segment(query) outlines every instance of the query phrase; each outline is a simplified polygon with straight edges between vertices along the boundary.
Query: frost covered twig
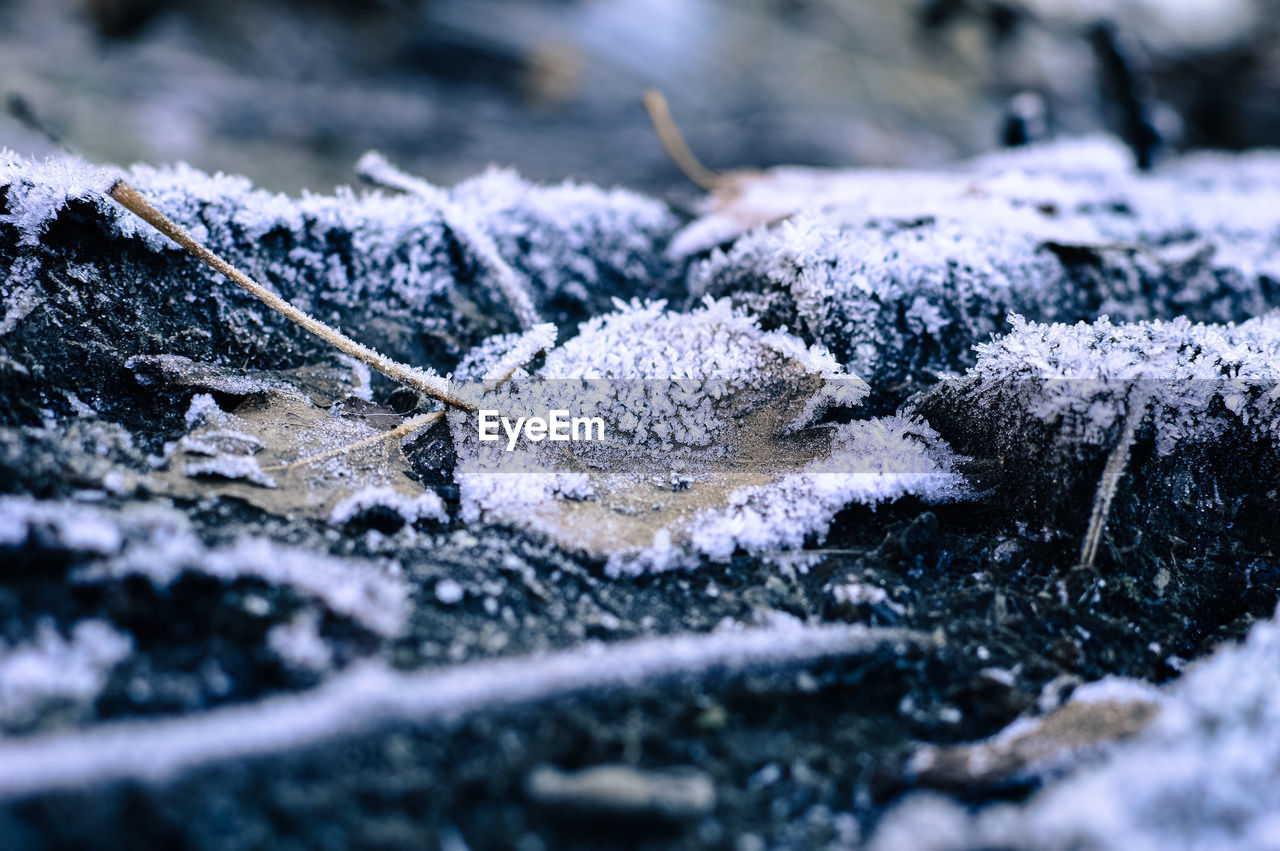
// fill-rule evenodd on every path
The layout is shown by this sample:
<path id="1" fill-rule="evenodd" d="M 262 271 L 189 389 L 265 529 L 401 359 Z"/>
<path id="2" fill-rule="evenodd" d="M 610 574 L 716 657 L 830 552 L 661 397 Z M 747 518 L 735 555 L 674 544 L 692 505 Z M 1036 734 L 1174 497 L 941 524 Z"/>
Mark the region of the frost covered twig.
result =
<path id="1" fill-rule="evenodd" d="M 848 625 L 826 625 L 814 627 L 786 627 L 645 639 L 610 646 L 573 649 L 546 655 L 484 662 L 424 673 L 405 674 L 373 662 L 356 666 L 309 693 L 273 698 L 254 704 L 216 709 L 194 718 L 110 723 L 88 730 L 0 742 L 0 797 L 129 778 L 159 781 L 206 762 L 284 751 L 367 729 L 390 720 L 442 722 L 472 713 L 604 689 L 634 687 L 657 679 L 716 670 L 742 671 L 754 668 L 869 655 L 887 649 L 928 645 L 929 636 L 905 630 Z"/>
<path id="2" fill-rule="evenodd" d="M 435 411 L 409 419 L 396 427 L 372 437 L 306 457 L 292 463 L 275 465 L 263 468 L 262 473 L 289 470 L 350 452 L 379 442 L 388 442 L 405 437 L 427 427 L 444 417 L 443 411 Z"/>
<path id="3" fill-rule="evenodd" d="M 459 235 L 474 252 L 487 273 L 485 277 L 505 298 L 523 329 L 530 330 L 542 321 L 529 293 L 527 286 L 514 269 L 502 258 L 492 237 L 468 216 L 462 214 L 443 191 L 422 179 L 406 173 L 394 166 L 380 152 L 368 151 L 356 164 L 356 173 L 371 183 L 417 197 L 435 206 L 449 228 Z"/>
<path id="4" fill-rule="evenodd" d="M 249 277 L 200 243 L 156 208 L 136 189 L 124 180 L 119 180 L 110 188 L 109 195 L 126 208 L 150 224 L 188 252 L 256 297 L 268 306 L 327 343 L 394 380 L 420 391 L 446 404 L 466 410 L 475 410 L 475 404 L 458 393 L 449 380 L 434 373 L 397 362 L 354 340 L 328 325 L 317 320 Z"/>
<path id="5" fill-rule="evenodd" d="M 1114 498 L 1128 462 L 1130 452 L 1140 426 L 1146 415 L 1151 399 L 1150 393 L 1138 388 L 1129 400 L 1122 434 L 1107 459 L 1096 493 L 1089 524 L 1082 546 L 1079 564 L 1087 568 L 1093 567 Z"/>

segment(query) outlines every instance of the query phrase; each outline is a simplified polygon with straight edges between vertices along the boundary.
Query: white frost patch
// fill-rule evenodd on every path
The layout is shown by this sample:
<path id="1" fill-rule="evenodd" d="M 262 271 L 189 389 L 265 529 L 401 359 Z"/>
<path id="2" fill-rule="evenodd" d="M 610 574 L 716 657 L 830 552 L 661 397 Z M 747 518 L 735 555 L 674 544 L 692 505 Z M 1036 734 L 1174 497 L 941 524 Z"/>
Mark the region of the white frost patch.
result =
<path id="1" fill-rule="evenodd" d="M 266 637 L 266 642 L 269 649 L 288 665 L 298 670 L 310 672 L 324 672 L 332 667 L 332 651 L 319 632 L 320 620 L 316 612 L 308 610 L 298 615 L 288 623 L 276 625 L 270 629 Z"/>
<path id="2" fill-rule="evenodd" d="M 406 523 L 413 523 L 420 519 L 429 519 L 444 523 L 449 519 L 444 503 L 436 493 L 428 491 L 416 496 L 408 496 L 387 485 L 366 488 L 341 501 L 335 506 L 328 519 L 330 525 L 341 526 L 374 509 L 384 509 L 395 513 Z"/>
<path id="3" fill-rule="evenodd" d="M 209 459 L 188 463 L 183 468 L 184 475 L 191 478 L 206 477 L 219 478 L 236 481 L 244 481 L 261 487 L 270 488 L 278 487 L 276 481 L 262 470 L 256 458 L 246 455 L 221 454 Z"/>
<path id="4" fill-rule="evenodd" d="M 117 553 L 123 545 L 123 537 L 120 530 L 100 509 L 68 502 L 38 502 L 25 497 L 0 497 L 0 545 L 19 546 L 25 542 L 32 530 L 38 528 L 51 532 L 58 544 L 71 550 L 100 555 L 111 555 Z"/>
<path id="5" fill-rule="evenodd" d="M 377 633 L 390 636 L 398 633 L 407 618 L 409 590 L 407 584 L 397 576 L 352 562 L 302 550 L 282 547 L 263 539 L 241 538 L 229 547 L 208 550 L 188 532 L 176 538 L 163 538 L 126 549 L 121 555 L 106 562 L 78 569 L 72 578 L 85 582 L 141 574 L 164 586 L 185 571 L 194 571 L 229 581 L 239 577 L 255 577 L 274 585 L 288 586 L 307 596 L 319 599 L 332 611 L 349 617 Z"/>
<path id="6" fill-rule="evenodd" d="M 558 331 L 553 324 L 545 323 L 534 325 L 530 330 L 511 339 L 511 345 L 504 354 L 490 365 L 483 377 L 485 389 L 490 389 L 511 377 L 537 354 L 550 349 L 554 346 Z"/>
<path id="7" fill-rule="evenodd" d="M 186 426 L 190 429 L 210 423 L 221 423 L 227 415 L 221 409 L 211 395 L 207 393 L 198 393 L 193 396 L 185 416 Z"/>
<path id="8" fill-rule="evenodd" d="M 1013 389 L 1017 404 L 1045 423 L 1060 427 L 1078 443 L 1108 446 L 1133 399 L 1142 399 L 1155 430 L 1157 451 L 1166 455 L 1182 442 L 1207 442 L 1222 436 L 1229 428 L 1243 426 L 1263 441 L 1280 439 L 1280 312 L 1274 312 L 1238 325 L 1193 324 L 1184 319 L 1115 325 L 1106 315 L 1091 323 L 1041 325 L 1013 315 L 1011 333 L 977 347 L 979 361 L 964 379 L 977 402 L 1000 399 Z"/>
<path id="9" fill-rule="evenodd" d="M 723 632 L 649 639 L 603 646 L 595 644 L 556 653 L 475 663 L 434 672 L 400 673 L 375 662 L 357 664 L 310 693 L 272 698 L 250 705 L 219 708 L 194 717 L 110 723 L 85 731 L 65 732 L 19 740 L 0 740 L 0 795 L 13 796 L 126 779 L 157 782 L 204 763 L 286 751 L 361 732 L 391 721 L 426 723 L 447 721 L 473 713 L 599 690 L 632 688 L 646 682 L 713 669 L 735 672 L 762 666 L 809 663 L 831 658 L 863 656 L 928 643 L 928 637 L 907 631 L 842 625 Z"/>
<path id="10" fill-rule="evenodd" d="M 913 847 L 952 851 L 977 847 L 1010 847 L 1056 851 L 1085 848 L 1123 851 L 1191 851 L 1195 849 L 1246 851 L 1276 848 L 1280 789 L 1280 621 L 1274 619 L 1255 625 L 1244 644 L 1227 647 L 1191 667 L 1184 676 L 1166 688 L 1160 712 L 1140 735 L 1115 747 L 1102 763 L 1080 770 L 1043 788 L 1025 803 L 990 806 L 975 813 L 935 796 L 915 796 L 887 815 L 870 847 L 876 851 Z"/>
<path id="11" fill-rule="evenodd" d="M 1280 254 L 1275 249 L 1275 234 L 1280 231 L 1280 158 L 1274 151 L 1212 160 L 1189 158 L 1145 176 L 1135 173 L 1130 154 L 1114 139 L 1075 139 L 990 155 L 947 172 L 772 169 L 739 197 L 712 199 L 713 209 L 672 243 L 681 251 L 706 250 L 736 235 L 728 249 L 716 249 L 689 269 L 689 292 L 729 298 L 777 322 L 788 322 L 792 333 L 827 346 L 843 364 L 872 383 L 953 370 L 972 364 L 970 343 L 1003 331 L 1004 318 L 1012 311 L 1044 320 L 1091 318 L 1101 312 L 1126 321 L 1193 313 L 1201 319 L 1259 315 L 1275 300 L 1270 282 L 1280 279 Z M 1054 251 L 1062 247 L 1098 252 L 1109 277 L 1082 281 Z M 1172 269 L 1179 286 L 1167 285 Z"/>
<path id="12" fill-rule="evenodd" d="M 45 298 L 36 285 L 21 285 L 10 288 L 6 280 L 5 293 L 3 301 L 3 315 L 0 319 L 0 337 L 7 335 L 17 327 L 19 323 L 44 302 Z M 11 270 L 11 276 L 16 279 L 33 275 L 33 270 L 25 268 Z M 25 260 L 18 262 L 28 264 L 35 261 Z"/>
<path id="13" fill-rule="evenodd" d="M 401 629 L 407 616 L 410 590 L 394 562 L 373 566 L 279 545 L 263 539 L 243 538 L 226 547 L 207 548 L 194 533 L 187 518 L 173 509 L 150 506 L 120 511 L 61 501 L 40 502 L 24 497 L 0 497 L 0 545 L 21 545 L 35 528 L 54 535 L 60 545 L 95 558 L 72 571 L 72 582 L 97 583 L 134 575 L 144 575 L 157 585 L 168 585 L 186 570 L 229 580 L 239 577 L 257 577 L 271 584 L 287 586 L 308 597 L 322 601 L 333 612 L 344 615 L 381 634 L 394 635 Z"/>
<path id="14" fill-rule="evenodd" d="M 75 625 L 69 640 L 62 637 L 50 619 L 38 623 L 34 641 L 9 648 L 0 640 L 0 726 L 23 727 L 36 722 L 44 712 L 61 704 L 86 704 L 94 700 L 101 691 L 112 668 L 132 652 L 133 640 L 102 621 L 84 620 Z"/>
<path id="15" fill-rule="evenodd" d="M 800 549 L 811 535 L 820 543 L 836 513 L 853 504 L 873 506 L 909 495 L 936 502 L 955 500 L 969 495 L 969 488 L 954 467 L 958 459 L 931 427 L 919 420 L 901 415 L 839 425 L 830 456 L 812 461 L 807 468 L 770 485 L 748 488 L 732 494 L 728 508 L 705 512 L 693 522 L 692 541 L 697 550 L 713 558 L 726 559 L 739 549 L 754 553 L 783 549 Z"/>

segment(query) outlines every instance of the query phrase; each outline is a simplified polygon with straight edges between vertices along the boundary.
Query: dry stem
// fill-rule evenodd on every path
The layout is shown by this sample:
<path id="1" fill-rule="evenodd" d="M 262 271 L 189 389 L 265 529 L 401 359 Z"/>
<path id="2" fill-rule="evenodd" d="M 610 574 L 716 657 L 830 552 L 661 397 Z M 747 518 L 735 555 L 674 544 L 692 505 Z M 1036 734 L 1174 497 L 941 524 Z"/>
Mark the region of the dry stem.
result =
<path id="1" fill-rule="evenodd" d="M 291 463 L 275 465 L 263 468 L 263 472 L 285 471 L 308 465 L 325 459 L 353 451 L 375 443 L 390 441 L 404 437 L 432 424 L 444 417 L 444 411 L 437 411 L 413 417 L 394 428 L 369 438 L 310 456 Z"/>
<path id="2" fill-rule="evenodd" d="M 1131 449 L 1135 441 L 1138 429 L 1144 419 L 1150 398 L 1147 392 L 1140 390 L 1128 400 L 1128 408 L 1121 436 L 1108 458 L 1098 485 L 1088 528 L 1082 546 L 1079 562 L 1081 566 L 1089 568 L 1093 567 L 1110 512 L 1111 506 L 1128 462 Z"/>
<path id="3" fill-rule="evenodd" d="M 681 171 L 694 183 L 712 193 L 723 187 L 725 180 L 724 176 L 705 167 L 696 157 L 684 138 L 673 118 L 664 95 L 656 89 L 648 89 L 643 96 L 643 102 L 650 119 L 667 154 Z"/>
<path id="4" fill-rule="evenodd" d="M 448 379 L 395 361 L 355 341 L 334 328 L 315 319 L 252 279 L 212 252 L 157 209 L 136 189 L 123 179 L 113 185 L 109 194 L 124 207 L 140 217 L 194 256 L 256 297 L 271 308 L 331 345 L 390 378 L 447 404 L 470 411 L 476 410 L 475 404 L 459 395 Z"/>

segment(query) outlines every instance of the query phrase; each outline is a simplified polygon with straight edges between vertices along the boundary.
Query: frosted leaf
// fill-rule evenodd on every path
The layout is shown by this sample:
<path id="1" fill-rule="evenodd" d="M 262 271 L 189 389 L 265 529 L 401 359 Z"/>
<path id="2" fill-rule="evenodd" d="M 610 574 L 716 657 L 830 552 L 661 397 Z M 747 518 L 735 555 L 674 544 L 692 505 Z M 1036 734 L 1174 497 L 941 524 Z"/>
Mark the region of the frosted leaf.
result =
<path id="1" fill-rule="evenodd" d="M 1096 760 L 1120 743 L 1139 733 L 1149 725 L 1164 701 L 1163 693 L 1146 682 L 1112 676 L 1083 685 L 1073 692 L 1068 702 L 1039 717 L 1020 716 L 995 735 L 974 743 L 946 746 L 925 745 L 916 750 L 906 768 L 913 780 L 927 786 L 958 789 L 997 788 L 1014 783 L 1024 783 L 1058 776 L 1079 765 Z"/>
<path id="2" fill-rule="evenodd" d="M 875 504 L 909 494 L 938 499 L 955 499 L 965 492 L 947 449 L 923 422 L 891 420 L 829 427 L 812 427 L 829 407 L 855 405 L 868 393 L 865 383 L 841 369 L 830 353 L 779 331 L 763 332 L 752 318 L 722 301 L 708 300 L 691 313 L 670 313 L 663 302 L 618 304 L 614 313 L 585 322 L 577 336 L 551 351 L 530 380 L 517 379 L 484 397 L 482 405 L 509 417 L 548 416 L 555 409 L 601 418 L 606 439 L 566 444 L 510 439 L 506 432 L 490 443 L 479 440 L 479 417 L 456 409 L 447 414 L 457 455 L 462 519 L 509 523 L 547 535 L 562 546 L 606 559 L 613 573 L 692 565 L 703 555 L 725 557 L 739 547 L 751 551 L 802 547 L 808 536 L 820 536 L 837 512 L 851 503 Z M 473 375 L 482 375 L 487 365 L 480 359 L 468 365 Z"/>
<path id="3" fill-rule="evenodd" d="M 348 395 L 359 376 L 352 373 L 310 370 L 251 374 L 202 364 L 199 383 L 239 388 L 249 394 L 230 412 L 222 410 L 209 394 L 195 394 L 187 415 L 190 432 L 169 447 L 165 467 L 150 476 L 153 487 L 171 495 L 192 499 L 220 496 L 238 499 L 274 514 L 313 517 L 341 525 L 381 507 L 411 523 L 420 518 L 445 519 L 443 506 L 436 494 L 426 491 L 409 477 L 410 467 L 397 441 L 378 440 L 379 434 L 401 423 L 395 414 Z M 346 400 L 323 408 L 317 401 Z M 354 449 L 338 451 L 364 440 L 371 442 Z M 302 465 L 295 462 L 313 457 L 319 459 Z"/>
<path id="4" fill-rule="evenodd" d="M 917 846 L 923 839 L 936 837 L 939 818 L 953 827 L 945 840 L 930 845 L 942 851 L 984 847 L 1011 847 L 1057 851 L 1085 848 L 1143 851 L 1208 848 L 1237 851 L 1274 847 L 1280 798 L 1280 696 L 1275 672 L 1280 668 L 1280 623 L 1274 618 L 1256 625 L 1243 644 L 1223 648 L 1164 689 L 1159 711 L 1142 733 L 1110 750 L 1104 759 L 1045 786 L 1023 803 L 995 805 L 973 812 L 935 798 L 914 797 L 887 815 L 870 847 L 876 851 Z"/>
<path id="5" fill-rule="evenodd" d="M 897 416 L 842 424 L 833 431 L 830 454 L 773 484 L 744 488 L 729 495 L 729 508 L 704 512 L 693 522 L 692 541 L 698 551 L 714 558 L 726 558 L 738 549 L 756 553 L 772 550 L 801 548 L 811 536 L 821 543 L 835 514 L 852 504 L 873 506 L 909 495 L 936 502 L 951 501 L 969 496 L 969 488 L 955 467 L 958 460 L 934 430 L 918 419 Z"/>

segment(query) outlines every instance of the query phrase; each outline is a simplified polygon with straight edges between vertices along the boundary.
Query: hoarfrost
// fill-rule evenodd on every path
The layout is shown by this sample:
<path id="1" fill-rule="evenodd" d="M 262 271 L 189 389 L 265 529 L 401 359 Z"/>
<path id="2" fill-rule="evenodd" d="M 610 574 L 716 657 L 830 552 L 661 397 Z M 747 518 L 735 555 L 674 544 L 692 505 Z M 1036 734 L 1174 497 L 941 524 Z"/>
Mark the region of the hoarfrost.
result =
<path id="1" fill-rule="evenodd" d="M 1106 318 L 1074 325 L 1033 323 L 1014 316 L 1012 333 L 978 347 L 978 362 L 964 377 L 945 380 L 911 403 L 960 452 L 982 459 L 1001 459 L 1002 469 L 1018 471 L 995 482 L 1017 514 L 1034 510 L 1037 524 L 1080 524 L 1081 494 L 1096 491 L 1104 459 L 1138 446 L 1154 446 L 1114 472 L 1122 489 L 1122 505 L 1142 506 L 1130 522 L 1151 530 L 1179 528 L 1178 537 L 1207 545 L 1222 539 L 1222 529 L 1231 528 L 1259 545 L 1277 521 L 1277 504 L 1256 483 L 1274 476 L 1280 464 L 1280 312 L 1238 324 L 1193 324 L 1185 319 L 1117 324 Z"/>
<path id="2" fill-rule="evenodd" d="M 0 153 L 0 193 L 6 198 L 3 221 L 14 226 L 8 266 L 0 284 L 7 334 L 44 333 L 42 316 L 67 325 L 91 321 L 118 344 L 120 358 L 99 365 L 115 372 L 129 355 L 154 355 L 142 343 L 164 339 L 172 354 L 262 368 L 313 357 L 325 348 L 227 283 L 208 284 L 208 275 L 166 239 L 104 195 L 116 177 L 123 177 L 197 239 L 311 315 L 344 328 L 367 345 L 424 368 L 447 371 L 475 342 L 518 326 L 508 303 L 476 271 L 499 261 L 519 273 L 514 283 L 534 308 L 564 328 L 606 308 L 612 295 L 651 297 L 664 295 L 676 278 L 659 250 L 678 222 L 664 204 L 629 192 L 574 185 L 536 187 L 507 172 L 491 172 L 451 190 L 437 189 L 450 213 L 474 222 L 477 237 L 495 258 L 465 242 L 439 207 L 414 196 L 338 191 L 293 199 L 256 189 L 244 178 L 205 174 L 187 166 L 104 171 L 68 158 L 39 163 L 6 151 Z M 40 245 L 40 235 L 60 216 L 102 235 L 66 249 Z M 85 369 L 51 353 L 43 379 L 79 391 Z M 137 294 L 164 290 L 164 311 Z M 126 299 L 131 309 L 102 313 L 101 305 Z M 97 271 L 87 282 L 75 277 L 91 266 Z M 186 333 L 192 327 L 209 331 L 203 339 Z M 262 333 L 276 334 L 270 347 L 261 345 Z"/>
<path id="3" fill-rule="evenodd" d="M 426 492 L 416 496 L 409 496 L 388 486 L 378 486 L 364 489 L 341 501 L 335 506 L 328 519 L 330 525 L 341 526 L 374 510 L 390 511 L 407 523 L 413 523 L 422 518 L 444 523 L 449 518 L 443 502 L 435 492 Z"/>
<path id="4" fill-rule="evenodd" d="M 1137 176 L 1113 142 L 1079 140 L 984 158 L 954 172 L 814 171 L 802 180 L 795 170 L 770 172 L 747 194 L 777 191 L 778 225 L 748 233 L 694 266 L 688 275 L 691 294 L 728 297 L 762 316 L 767 327 L 787 327 L 808 342 L 826 345 L 840 361 L 876 386 L 962 368 L 972 363 L 971 345 L 997 331 L 1008 312 L 1022 313 L 1039 321 L 1076 321 L 1107 313 L 1124 321 L 1186 315 L 1201 321 L 1244 320 L 1280 303 L 1280 257 L 1273 248 L 1280 229 L 1280 195 L 1261 193 L 1232 168 L 1190 163 L 1150 176 Z M 1270 184 L 1280 176 L 1280 155 L 1253 154 L 1252 170 Z M 786 189 L 798 180 L 804 191 Z"/>
<path id="5" fill-rule="evenodd" d="M 172 509 L 153 506 L 120 511 L 62 501 L 38 501 L 25 497 L 4 497 L 0 499 L 0 546 L 22 545 L 35 530 L 53 534 L 52 543 L 89 559 L 72 570 L 72 582 L 102 584 L 133 575 L 145 576 L 158 586 L 170 585 L 184 572 L 202 573 L 228 581 L 241 577 L 254 577 L 274 585 L 288 586 L 304 596 L 322 601 L 329 610 L 352 619 L 381 635 L 398 633 L 408 614 L 409 588 L 395 563 L 364 564 L 282 546 L 260 539 L 242 538 L 227 546 L 205 547 L 184 515 Z"/>
<path id="6" fill-rule="evenodd" d="M 664 302 L 617 302 L 615 312 L 583 324 L 578 335 L 551 351 L 530 380 L 517 379 L 487 396 L 484 404 L 500 411 L 543 412 L 560 408 L 587 411 L 603 420 L 606 440 L 574 444 L 572 456 L 547 443 L 532 443 L 510 452 L 503 439 L 487 445 L 478 441 L 475 418 L 460 410 L 448 414 L 459 462 L 457 473 L 464 521 L 499 520 L 547 534 L 565 546 L 605 557 L 613 575 L 696 565 L 700 556 L 726 558 L 739 548 L 752 552 L 801 548 L 810 537 L 819 539 L 837 512 L 854 503 L 873 505 L 909 494 L 935 500 L 959 499 L 968 493 L 954 467 L 955 458 L 926 423 L 906 417 L 807 429 L 829 408 L 857 405 L 869 390 L 861 380 L 842 369 L 830 353 L 782 331 L 763 331 L 754 319 L 725 300 L 706 300 L 690 313 L 669 312 Z M 488 362 L 481 357 L 466 364 L 471 375 L 484 374 Z M 483 349 L 495 358 L 510 339 Z"/>
<path id="7" fill-rule="evenodd" d="M 70 200 L 104 195 L 120 175 L 120 171 L 93 166 L 78 158 L 52 159 L 42 162 L 29 160 L 6 148 L 0 148 L 0 186 L 7 187 L 6 212 L 0 215 L 0 222 L 13 226 L 19 234 L 19 245 L 37 246 L 46 226 Z"/>
<path id="8" fill-rule="evenodd" d="M 208 459 L 186 464 L 183 468 L 183 475 L 193 478 L 210 477 L 225 479 L 231 481 L 243 481 L 260 487 L 271 488 L 277 487 L 277 482 L 263 471 L 255 458 L 249 455 L 240 455 L 222 454 Z M 194 449 L 189 443 L 185 448 L 190 452 Z M 194 447 L 203 451 L 203 446 Z"/>
<path id="9" fill-rule="evenodd" d="M 0 640 L 0 725 L 6 729 L 25 728 L 37 722 L 46 713 L 61 705 L 71 704 L 82 708 L 97 698 L 111 669 L 132 651 L 133 641 L 103 621 L 83 620 L 74 625 L 69 639 L 63 638 L 52 621 L 46 618 L 39 621 L 32 641 L 7 648 Z"/>
<path id="10" fill-rule="evenodd" d="M 836 428 L 830 456 L 811 462 L 807 468 L 772 484 L 742 489 L 729 496 L 729 508 L 704 512 L 694 521 L 691 538 L 697 550 L 713 558 L 725 559 L 738 549 L 753 553 L 779 549 L 800 549 L 811 535 L 820 545 L 835 515 L 852 504 L 873 506 L 909 495 L 933 502 L 955 501 L 972 495 L 956 466 L 958 459 L 930 426 L 918 419 L 896 416 L 843 424 Z"/>
<path id="11" fill-rule="evenodd" d="M 1019 316 L 1010 317 L 1011 333 L 977 348 L 979 361 L 963 380 L 972 402 L 1006 403 L 1011 390 L 1027 412 L 1084 444 L 1101 445 L 1109 443 L 1135 392 L 1144 394 L 1160 454 L 1168 454 L 1181 444 L 1219 440 L 1232 426 L 1243 426 L 1258 442 L 1280 438 L 1280 311 L 1237 325 L 1194 325 L 1184 318 L 1118 325 L 1105 316 L 1094 322 L 1071 325 L 1031 323 Z"/>

